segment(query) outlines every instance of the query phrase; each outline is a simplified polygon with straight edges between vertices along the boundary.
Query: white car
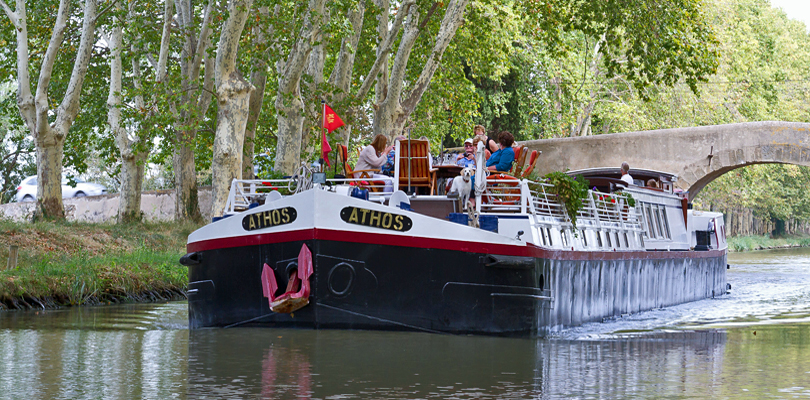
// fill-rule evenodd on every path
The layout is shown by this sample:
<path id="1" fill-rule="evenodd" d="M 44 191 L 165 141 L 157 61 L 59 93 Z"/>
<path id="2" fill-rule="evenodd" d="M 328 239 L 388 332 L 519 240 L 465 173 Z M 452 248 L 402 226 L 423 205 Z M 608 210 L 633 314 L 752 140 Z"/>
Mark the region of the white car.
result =
<path id="1" fill-rule="evenodd" d="M 76 184 L 75 188 L 70 186 L 67 179 L 62 177 L 62 192 L 63 198 L 80 197 L 101 195 L 107 193 L 106 187 L 93 183 L 88 183 L 79 178 L 74 178 Z M 37 194 L 37 176 L 29 176 L 23 180 L 17 188 L 16 199 L 17 202 L 32 202 L 36 200 Z"/>

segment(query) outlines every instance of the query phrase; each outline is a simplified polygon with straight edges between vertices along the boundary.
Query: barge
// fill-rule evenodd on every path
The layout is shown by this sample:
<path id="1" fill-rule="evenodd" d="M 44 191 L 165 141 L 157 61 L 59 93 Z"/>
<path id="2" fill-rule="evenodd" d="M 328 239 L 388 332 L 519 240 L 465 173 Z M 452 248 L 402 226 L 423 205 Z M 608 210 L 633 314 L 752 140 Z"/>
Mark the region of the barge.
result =
<path id="1" fill-rule="evenodd" d="M 326 181 L 302 167 L 301 173 L 289 181 L 234 180 L 224 217 L 190 234 L 182 264 L 189 266 L 189 320 L 191 328 L 246 326 L 394 330 L 463 334 L 542 336 L 588 322 L 714 297 L 726 293 L 727 246 L 722 214 L 689 210 L 685 194 L 673 191 L 674 175 L 653 171 L 632 170 L 639 186 L 623 184 L 616 168 L 579 171 L 591 188 L 576 216 L 576 227 L 549 183 L 511 178 L 507 184 L 496 173 L 476 182 L 474 206 L 468 210 L 453 197 L 372 192 L 367 198 L 358 186 L 373 190 L 374 182 L 346 179 Z M 657 188 L 644 186 L 648 179 L 655 179 Z M 475 176 L 487 176 L 481 168 Z M 478 166 L 484 164 L 480 150 Z"/>

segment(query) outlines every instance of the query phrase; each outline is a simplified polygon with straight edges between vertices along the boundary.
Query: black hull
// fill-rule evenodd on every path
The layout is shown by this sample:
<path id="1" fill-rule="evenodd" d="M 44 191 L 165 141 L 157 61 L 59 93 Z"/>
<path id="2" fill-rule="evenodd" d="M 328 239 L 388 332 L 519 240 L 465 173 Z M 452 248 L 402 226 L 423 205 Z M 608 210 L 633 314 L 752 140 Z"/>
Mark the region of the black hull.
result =
<path id="1" fill-rule="evenodd" d="M 655 254 L 636 253 L 637 259 L 620 259 L 615 252 L 600 260 L 599 253 L 589 255 L 589 259 L 573 259 L 500 255 L 448 249 L 407 247 L 390 244 L 375 244 L 316 239 L 202 250 L 190 254 L 195 261 L 190 264 L 189 316 L 191 328 L 243 326 L 295 327 L 323 329 L 405 330 L 448 333 L 533 336 L 607 317 L 672 305 L 722 294 L 725 290 L 725 252 L 706 253 L 684 258 L 662 252 Z M 291 314 L 274 314 L 262 292 L 261 273 L 264 262 L 273 267 L 281 293 L 286 286 L 289 270 L 295 267 L 303 243 L 312 251 L 314 272 L 311 278 L 310 304 Z"/>

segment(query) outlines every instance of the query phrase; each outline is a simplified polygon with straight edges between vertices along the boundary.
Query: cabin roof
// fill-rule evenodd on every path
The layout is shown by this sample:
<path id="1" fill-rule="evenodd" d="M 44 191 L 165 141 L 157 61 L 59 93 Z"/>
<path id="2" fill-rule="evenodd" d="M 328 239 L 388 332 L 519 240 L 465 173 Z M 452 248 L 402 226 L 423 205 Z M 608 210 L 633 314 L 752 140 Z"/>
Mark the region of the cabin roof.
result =
<path id="1" fill-rule="evenodd" d="M 618 167 L 601 167 L 597 168 L 591 168 L 576 170 L 572 170 L 566 171 L 566 174 L 570 176 L 582 175 L 586 178 L 596 177 L 615 178 L 621 178 L 621 169 Z M 631 168 L 629 172 L 634 179 L 642 179 L 645 181 L 648 179 L 654 179 L 659 180 L 662 178 L 667 181 L 673 182 L 677 179 L 677 175 L 671 173 L 647 169 Z"/>

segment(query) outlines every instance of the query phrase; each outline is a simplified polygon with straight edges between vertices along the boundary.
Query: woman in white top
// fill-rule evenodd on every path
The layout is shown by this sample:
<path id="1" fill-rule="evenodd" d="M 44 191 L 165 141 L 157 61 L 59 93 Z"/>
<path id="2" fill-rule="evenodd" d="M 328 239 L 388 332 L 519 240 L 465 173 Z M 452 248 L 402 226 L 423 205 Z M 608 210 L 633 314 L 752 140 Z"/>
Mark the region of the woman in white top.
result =
<path id="1" fill-rule="evenodd" d="M 384 135 L 378 134 L 373 140 L 371 144 L 365 147 L 361 152 L 355 170 L 375 170 L 379 171 L 382 166 L 386 163 L 388 154 L 394 146 L 387 146 L 387 139 Z M 385 181 L 385 192 L 393 192 L 393 182 L 388 176 L 378 173 L 374 173 L 373 178 Z M 353 178 L 359 178 L 361 173 L 355 173 Z"/>

